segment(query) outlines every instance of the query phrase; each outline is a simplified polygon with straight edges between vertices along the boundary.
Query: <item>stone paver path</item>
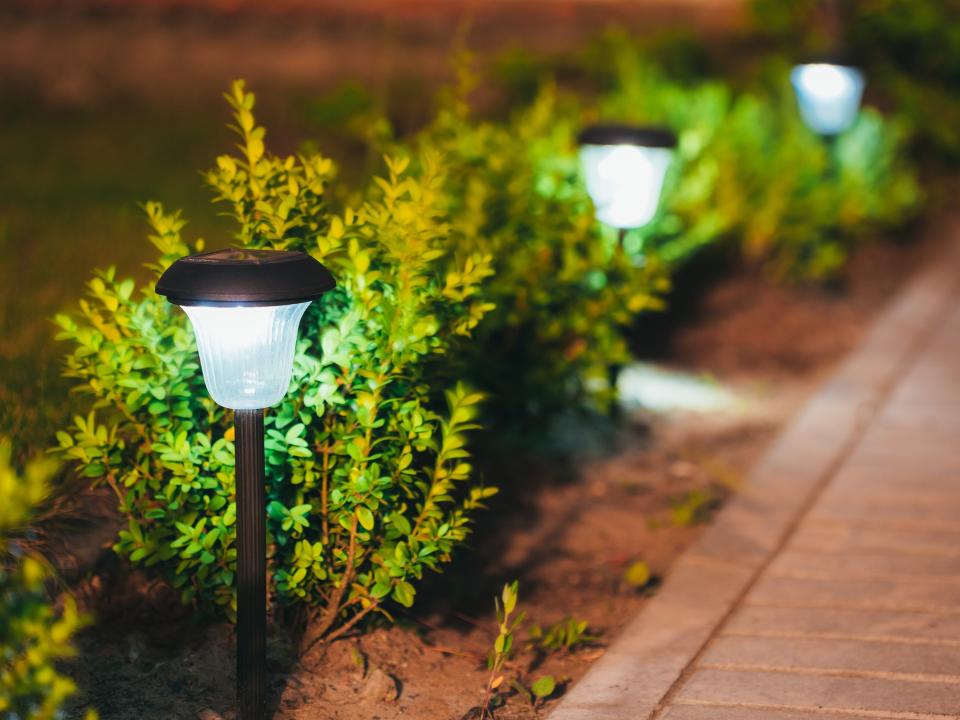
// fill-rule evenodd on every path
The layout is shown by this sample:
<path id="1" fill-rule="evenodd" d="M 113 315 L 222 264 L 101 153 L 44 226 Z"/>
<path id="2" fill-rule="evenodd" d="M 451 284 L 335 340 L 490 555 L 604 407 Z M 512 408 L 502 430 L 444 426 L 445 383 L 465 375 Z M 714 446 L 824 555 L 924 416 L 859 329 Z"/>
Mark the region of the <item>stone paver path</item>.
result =
<path id="1" fill-rule="evenodd" d="M 960 322 L 959 265 L 953 256 L 912 283 L 882 316 L 862 347 L 792 423 L 753 474 L 746 488 L 671 572 L 665 586 L 551 716 L 550 720 L 819 720 L 824 718 L 914 720 L 960 718 Z"/>

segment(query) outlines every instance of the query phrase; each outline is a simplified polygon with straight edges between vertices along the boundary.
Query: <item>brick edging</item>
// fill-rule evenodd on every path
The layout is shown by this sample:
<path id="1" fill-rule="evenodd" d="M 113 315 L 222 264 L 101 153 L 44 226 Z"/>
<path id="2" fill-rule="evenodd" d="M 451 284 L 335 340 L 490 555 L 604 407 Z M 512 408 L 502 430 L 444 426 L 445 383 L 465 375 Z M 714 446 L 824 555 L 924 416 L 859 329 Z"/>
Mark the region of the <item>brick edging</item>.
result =
<path id="1" fill-rule="evenodd" d="M 953 242 L 946 257 L 911 280 L 874 322 L 863 342 L 789 423 L 752 472 L 736 497 L 723 508 L 713 524 L 689 550 L 676 561 L 659 593 L 639 612 L 604 654 L 549 715 L 549 720 L 645 720 L 653 716 L 739 600 L 743 596 L 788 537 L 800 517 L 852 447 L 892 386 L 955 302 L 958 285 L 958 247 Z"/>

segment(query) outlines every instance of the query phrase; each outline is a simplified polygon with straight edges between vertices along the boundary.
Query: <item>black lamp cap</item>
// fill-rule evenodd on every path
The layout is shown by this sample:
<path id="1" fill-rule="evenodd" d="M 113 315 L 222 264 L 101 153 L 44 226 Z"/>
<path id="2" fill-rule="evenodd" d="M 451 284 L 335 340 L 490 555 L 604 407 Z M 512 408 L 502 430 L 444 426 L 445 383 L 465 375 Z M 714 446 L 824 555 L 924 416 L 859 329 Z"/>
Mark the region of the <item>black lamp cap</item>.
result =
<path id="1" fill-rule="evenodd" d="M 801 65 L 811 65 L 822 64 L 850 68 L 861 72 L 860 69 L 848 53 L 840 52 L 832 52 L 808 56 L 796 64 Z"/>
<path id="2" fill-rule="evenodd" d="M 313 300 L 335 287 L 335 280 L 329 271 L 315 259 L 304 252 L 249 249 L 222 249 L 184 257 L 173 263 L 161 276 L 156 287 L 156 293 L 165 296 L 172 303 L 183 306 L 262 306 L 291 304 Z"/>
<path id="3" fill-rule="evenodd" d="M 667 128 L 610 123 L 592 125 L 583 129 L 578 136 L 578 144 L 583 145 L 631 145 L 645 147 L 673 149 L 677 146 L 677 136 Z"/>

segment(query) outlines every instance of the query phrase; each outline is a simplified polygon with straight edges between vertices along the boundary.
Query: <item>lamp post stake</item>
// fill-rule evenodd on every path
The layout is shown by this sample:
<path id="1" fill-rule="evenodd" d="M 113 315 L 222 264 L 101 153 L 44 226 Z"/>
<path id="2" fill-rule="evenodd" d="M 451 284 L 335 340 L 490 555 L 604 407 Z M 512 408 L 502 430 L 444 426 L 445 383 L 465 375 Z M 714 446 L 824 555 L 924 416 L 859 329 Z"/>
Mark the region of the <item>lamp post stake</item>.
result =
<path id="1" fill-rule="evenodd" d="M 263 409 L 237 409 L 235 413 L 237 530 L 237 696 L 240 720 L 263 720 L 265 709 L 266 619 L 266 544 L 264 482 L 265 478 Z"/>

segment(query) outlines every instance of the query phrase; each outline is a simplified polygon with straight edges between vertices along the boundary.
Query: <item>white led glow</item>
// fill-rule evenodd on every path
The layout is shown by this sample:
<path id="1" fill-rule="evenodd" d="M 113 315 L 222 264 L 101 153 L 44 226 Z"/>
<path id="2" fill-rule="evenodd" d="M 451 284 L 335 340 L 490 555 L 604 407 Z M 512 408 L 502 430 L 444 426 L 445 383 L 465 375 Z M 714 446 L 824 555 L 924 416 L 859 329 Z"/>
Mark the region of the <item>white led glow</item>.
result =
<path id="1" fill-rule="evenodd" d="M 594 203 L 597 217 L 603 223 L 621 229 L 641 227 L 649 222 L 656 213 L 666 172 L 672 157 L 672 150 L 665 148 L 655 148 L 630 145 L 584 145 L 580 151 L 581 162 L 584 169 L 587 189 Z"/>
<path id="2" fill-rule="evenodd" d="M 791 80 L 795 90 L 801 115 L 804 121 L 813 131 L 823 135 L 836 135 L 849 128 L 855 121 L 858 113 L 864 86 L 863 76 L 856 68 L 839 65 L 816 63 L 796 66 L 791 73 Z"/>
<path id="3" fill-rule="evenodd" d="M 633 363 L 622 369 L 617 378 L 618 395 L 621 406 L 627 409 L 643 409 L 656 412 L 690 411 L 695 412 L 716 412 L 732 409 L 736 404 L 736 398 L 731 392 L 710 380 L 645 363 Z"/>
<path id="4" fill-rule="evenodd" d="M 219 405 L 232 409 L 256 409 L 269 407 L 279 402 L 287 391 L 290 381 L 299 322 L 310 302 L 284 305 L 256 307 L 242 306 L 227 307 L 183 306 L 191 322 L 195 333 L 204 380 L 210 394 Z"/>

